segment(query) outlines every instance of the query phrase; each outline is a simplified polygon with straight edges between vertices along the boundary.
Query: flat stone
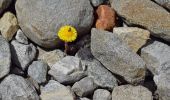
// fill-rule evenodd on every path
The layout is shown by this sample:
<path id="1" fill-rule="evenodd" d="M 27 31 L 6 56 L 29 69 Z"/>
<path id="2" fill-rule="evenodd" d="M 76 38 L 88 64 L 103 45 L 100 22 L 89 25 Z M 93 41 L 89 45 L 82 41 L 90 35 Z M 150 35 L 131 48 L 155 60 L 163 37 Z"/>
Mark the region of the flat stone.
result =
<path id="1" fill-rule="evenodd" d="M 0 20 L 0 30 L 3 37 L 9 41 L 11 40 L 17 31 L 18 29 L 19 28 L 17 19 L 14 14 L 10 12 L 6 12 L 2 17 Z"/>
<path id="2" fill-rule="evenodd" d="M 127 85 L 123 85 L 121 86 L 116 87 L 113 89 L 112 96 L 112 100 L 153 100 L 152 93 L 146 88 L 142 86 L 135 86 Z"/>
<path id="3" fill-rule="evenodd" d="M 0 92 L 2 100 L 39 100 L 39 97 L 37 93 L 36 92 L 35 88 L 28 82 L 23 78 L 21 76 L 17 76 L 17 75 L 12 74 L 8 76 L 1 82 L 0 87 Z"/>
<path id="4" fill-rule="evenodd" d="M 0 35 L 0 79 L 7 75 L 9 73 L 11 64 L 11 56 L 10 47 L 7 41 Z"/>
<path id="5" fill-rule="evenodd" d="M 59 61 L 55 63 L 49 71 L 48 74 L 49 74 L 54 77 L 54 79 L 61 83 L 70 84 L 80 80 L 81 78 L 85 77 L 85 74 L 82 67 L 80 59 L 76 57 L 72 56 L 67 56 L 65 57 Z"/>
<path id="6" fill-rule="evenodd" d="M 107 69 L 116 74 L 121 76 L 127 81 L 130 83 L 135 84 L 139 83 L 144 80 L 146 67 L 145 69 L 145 63 L 140 56 L 133 52 L 128 46 L 128 45 L 123 42 L 116 34 L 105 31 L 95 29 L 94 27 L 91 32 L 92 33 L 91 38 L 91 49 L 92 53 L 96 59 L 98 59 Z"/>
<path id="7" fill-rule="evenodd" d="M 41 100 L 75 100 L 75 96 L 74 95 L 69 88 L 68 88 L 61 84 L 56 81 L 52 80 L 50 80 L 48 84 L 43 87 L 41 87 L 41 94 L 40 96 Z"/>
<path id="8" fill-rule="evenodd" d="M 93 100 L 111 100 L 111 96 L 112 97 L 110 92 L 106 90 L 102 89 L 98 89 L 94 92 L 93 96 Z"/>
<path id="9" fill-rule="evenodd" d="M 163 39 L 170 42 L 170 13 L 163 8 L 152 1 L 150 0 L 110 0 L 112 8 L 114 8 L 118 14 L 120 16 L 124 18 L 127 24 L 128 23 L 130 25 L 137 25 L 145 28 L 151 31 L 151 34 L 155 36 Z"/>
<path id="10" fill-rule="evenodd" d="M 13 63 L 17 65 L 19 67 L 23 69 L 21 70 L 25 70 L 28 66 L 34 59 L 36 55 L 36 48 L 33 44 L 25 45 L 20 43 L 15 40 L 14 39 L 11 43 L 11 47 L 12 59 Z"/>
<path id="11" fill-rule="evenodd" d="M 29 66 L 28 71 L 28 75 L 30 76 L 36 81 L 40 84 L 46 82 L 47 71 L 48 65 L 42 61 L 33 61 L 31 65 Z"/>
<path id="12" fill-rule="evenodd" d="M 27 44 L 26 45 L 28 44 L 28 40 L 26 36 L 24 34 L 20 28 L 17 32 L 17 33 L 15 37 L 17 41 L 23 44 Z"/>
<path id="13" fill-rule="evenodd" d="M 154 1 L 167 9 L 170 10 L 170 0 L 154 0 Z"/>
<path id="14" fill-rule="evenodd" d="M 9 7 L 9 6 L 12 2 L 12 0 L 0 0 L 0 14 L 2 14 L 5 9 Z"/>
<path id="15" fill-rule="evenodd" d="M 93 23 L 93 18 L 94 20 L 93 13 L 93 8 L 91 5 L 89 0 L 40 0 L 17 0 L 15 6 L 18 20 L 21 28 L 27 37 L 34 42 L 39 45 L 46 48 L 50 48 L 59 47 L 61 43 L 61 42 L 58 38 L 57 34 L 56 34 L 59 30 L 59 28 L 65 25 L 70 25 L 76 28 L 76 29 L 78 33 L 79 37 L 88 33 L 90 30 Z"/>

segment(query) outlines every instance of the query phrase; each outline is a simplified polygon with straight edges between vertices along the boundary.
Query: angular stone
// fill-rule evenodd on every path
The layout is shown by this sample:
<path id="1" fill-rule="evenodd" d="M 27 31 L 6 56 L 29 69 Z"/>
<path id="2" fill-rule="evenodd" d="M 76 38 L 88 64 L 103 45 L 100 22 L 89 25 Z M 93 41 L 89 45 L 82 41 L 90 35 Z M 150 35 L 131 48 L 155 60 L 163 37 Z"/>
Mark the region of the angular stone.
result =
<path id="1" fill-rule="evenodd" d="M 11 47 L 12 59 L 13 63 L 17 65 L 19 67 L 23 69 L 21 70 L 25 70 L 28 66 L 34 59 L 36 55 L 36 48 L 33 44 L 25 45 L 20 43 L 15 40 L 14 39 L 11 43 Z"/>
<path id="2" fill-rule="evenodd" d="M 81 98 L 78 100 L 90 100 L 90 99 L 83 97 L 85 98 Z"/>
<path id="3" fill-rule="evenodd" d="M 74 95 L 69 88 L 68 88 L 61 84 L 56 81 L 52 80 L 50 80 L 48 84 L 43 87 L 41 87 L 41 96 L 40 94 L 41 100 L 75 100 L 75 96 Z"/>
<path id="4" fill-rule="evenodd" d="M 89 0 L 28 0 L 17 0 L 16 4 L 15 6 L 18 20 L 21 28 L 27 37 L 39 45 L 46 48 L 53 48 L 60 45 L 60 42 L 56 33 L 57 33 L 60 27 L 64 25 L 70 25 L 76 28 L 79 36 L 86 34 L 89 32 L 93 23 L 93 9 L 91 5 Z"/>
<path id="5" fill-rule="evenodd" d="M 11 40 L 17 31 L 19 27 L 18 24 L 17 17 L 16 19 L 15 15 L 10 12 L 6 12 L 2 17 L 0 20 L 0 30 L 3 37 L 9 41 Z"/>
<path id="6" fill-rule="evenodd" d="M 88 77 L 86 77 L 84 78 L 78 82 L 75 83 L 72 87 L 72 89 L 78 96 L 83 97 L 88 95 L 92 93 L 93 93 L 93 92 L 97 87 L 97 86 L 94 82 L 92 78 Z"/>
<path id="7" fill-rule="evenodd" d="M 11 60 L 11 56 L 10 47 L 7 41 L 0 35 L 0 79 L 7 75 L 8 74 L 10 70 Z"/>
<path id="8" fill-rule="evenodd" d="M 29 66 L 28 71 L 28 75 L 30 76 L 36 81 L 40 84 L 46 82 L 47 71 L 48 65 L 45 63 L 41 61 L 33 61 L 31 65 Z"/>
<path id="9" fill-rule="evenodd" d="M 93 6 L 96 7 L 100 5 L 106 1 L 108 0 L 90 0 Z"/>
<path id="10" fill-rule="evenodd" d="M 17 32 L 17 33 L 15 37 L 17 41 L 23 44 L 27 44 L 26 45 L 28 44 L 28 40 L 26 36 L 24 34 L 20 28 Z"/>
<path id="11" fill-rule="evenodd" d="M 158 5 L 150 0 L 110 0 L 112 8 L 114 8 L 118 14 L 119 15 L 124 18 L 126 22 L 130 25 L 136 25 L 141 26 L 151 31 L 151 34 L 157 37 L 162 38 L 165 40 L 170 42 L 170 15 L 168 11 L 167 11 L 163 8 Z"/>
<path id="12" fill-rule="evenodd" d="M 150 37 L 150 32 L 147 30 L 142 29 L 135 27 L 118 27 L 113 29 L 113 33 L 117 34 L 122 40 L 126 42 L 131 49 L 135 52 L 137 52 L 142 46 L 146 44 L 147 41 Z"/>
<path id="13" fill-rule="evenodd" d="M 154 1 L 167 9 L 170 10 L 170 0 L 154 0 Z"/>
<path id="14" fill-rule="evenodd" d="M 152 93 L 146 88 L 142 86 L 135 86 L 127 85 L 123 85 L 121 86 L 116 87 L 113 89 L 112 96 L 112 100 L 153 100 Z"/>
<path id="15" fill-rule="evenodd" d="M 109 91 L 102 89 L 98 89 L 94 92 L 93 96 L 93 100 L 111 100 L 111 93 Z"/>
<path id="16" fill-rule="evenodd" d="M 9 7 L 9 6 L 12 2 L 12 0 L 0 0 L 0 14 L 2 14 L 5 9 Z"/>
<path id="17" fill-rule="evenodd" d="M 23 78 L 21 76 L 17 76 L 17 75 L 12 74 L 8 76 L 1 82 L 0 87 L 0 92 L 2 99 L 3 100 L 39 100 L 39 97 L 37 93 L 36 92 L 35 88 L 28 82 Z"/>
<path id="18" fill-rule="evenodd" d="M 73 83 L 80 80 L 81 78 L 85 77 L 85 74 L 82 67 L 80 59 L 76 57 L 72 56 L 67 56 L 65 57 L 59 61 L 55 63 L 49 71 L 48 74 L 49 74 L 55 78 L 58 82 L 68 84 Z"/>
<path id="19" fill-rule="evenodd" d="M 121 76 L 127 81 L 133 84 L 134 83 L 138 83 L 144 80 L 145 74 L 145 63 L 136 53 L 132 52 L 132 51 L 117 35 L 106 31 L 98 30 L 93 28 L 91 32 L 92 33 L 91 38 L 91 49 L 92 53 L 96 59 L 98 59 L 106 68 L 112 72 Z"/>

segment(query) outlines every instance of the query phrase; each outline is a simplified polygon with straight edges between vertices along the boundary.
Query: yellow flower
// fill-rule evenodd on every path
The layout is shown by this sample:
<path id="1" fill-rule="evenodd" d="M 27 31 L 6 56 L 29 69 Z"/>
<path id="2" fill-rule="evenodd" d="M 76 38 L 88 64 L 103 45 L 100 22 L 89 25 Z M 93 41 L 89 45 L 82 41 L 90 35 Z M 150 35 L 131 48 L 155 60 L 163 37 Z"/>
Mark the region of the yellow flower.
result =
<path id="1" fill-rule="evenodd" d="M 72 42 L 76 40 L 77 36 L 77 32 L 75 28 L 71 26 L 67 25 L 62 27 L 61 27 L 58 32 L 58 36 L 62 41 L 67 42 Z"/>

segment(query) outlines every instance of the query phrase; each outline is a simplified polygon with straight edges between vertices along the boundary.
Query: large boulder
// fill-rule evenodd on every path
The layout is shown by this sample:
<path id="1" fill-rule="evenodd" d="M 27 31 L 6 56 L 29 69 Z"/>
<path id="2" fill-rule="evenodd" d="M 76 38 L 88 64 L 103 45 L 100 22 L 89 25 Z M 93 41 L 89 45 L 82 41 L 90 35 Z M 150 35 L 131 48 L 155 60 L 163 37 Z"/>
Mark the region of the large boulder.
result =
<path id="1" fill-rule="evenodd" d="M 55 47 L 59 44 L 59 40 L 57 36 L 57 33 L 60 27 L 64 25 L 70 25 L 74 26 L 77 30 L 79 36 L 88 33 L 93 23 L 93 9 L 91 5 L 89 0 L 17 0 L 15 7 L 16 7 L 17 17 L 21 28 L 28 38 L 30 39 L 39 45 L 46 48 L 51 48 Z"/>

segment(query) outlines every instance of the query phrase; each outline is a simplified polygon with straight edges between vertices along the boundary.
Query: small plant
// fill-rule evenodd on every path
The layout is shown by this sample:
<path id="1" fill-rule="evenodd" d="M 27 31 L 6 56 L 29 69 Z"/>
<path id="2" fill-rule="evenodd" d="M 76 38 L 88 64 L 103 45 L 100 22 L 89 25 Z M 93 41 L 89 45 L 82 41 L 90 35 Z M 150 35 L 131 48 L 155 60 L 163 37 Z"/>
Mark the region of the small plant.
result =
<path id="1" fill-rule="evenodd" d="M 75 28 L 69 25 L 65 25 L 67 26 L 63 26 L 59 29 L 58 34 L 59 39 L 65 42 L 65 48 L 64 52 L 67 54 L 68 47 L 68 43 L 71 42 L 75 41 L 77 38 L 77 32 Z"/>

